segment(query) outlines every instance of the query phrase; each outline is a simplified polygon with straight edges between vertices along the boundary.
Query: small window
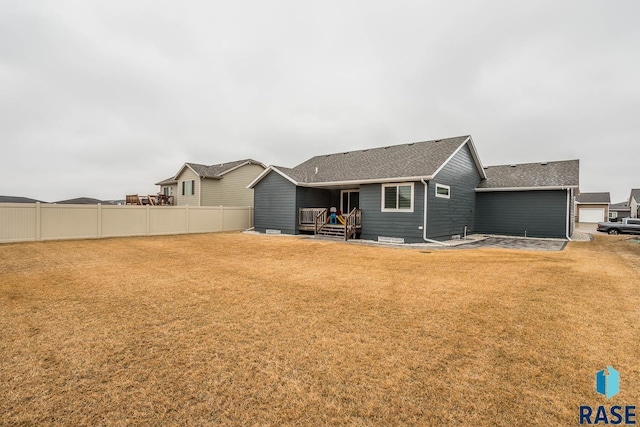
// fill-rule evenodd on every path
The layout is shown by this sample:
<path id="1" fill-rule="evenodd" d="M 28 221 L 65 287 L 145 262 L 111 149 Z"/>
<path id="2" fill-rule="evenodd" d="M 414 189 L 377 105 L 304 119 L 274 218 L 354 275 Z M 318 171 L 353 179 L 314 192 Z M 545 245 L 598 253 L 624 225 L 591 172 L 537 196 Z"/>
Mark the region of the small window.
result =
<path id="1" fill-rule="evenodd" d="M 441 198 L 445 198 L 449 199 L 450 197 L 450 187 L 446 185 L 438 184 L 436 184 L 435 189 L 435 196 Z"/>
<path id="2" fill-rule="evenodd" d="M 627 219 L 627 224 L 632 225 L 640 225 L 640 220 L 635 220 L 629 219 L 628 221 Z"/>
<path id="3" fill-rule="evenodd" d="M 382 185 L 382 212 L 413 212 L 414 187 L 413 183 L 405 183 L 401 184 L 386 184 Z"/>
<path id="4" fill-rule="evenodd" d="M 609 214 L 609 218 L 613 219 L 617 219 L 618 215 L 618 212 L 616 211 L 610 211 Z"/>

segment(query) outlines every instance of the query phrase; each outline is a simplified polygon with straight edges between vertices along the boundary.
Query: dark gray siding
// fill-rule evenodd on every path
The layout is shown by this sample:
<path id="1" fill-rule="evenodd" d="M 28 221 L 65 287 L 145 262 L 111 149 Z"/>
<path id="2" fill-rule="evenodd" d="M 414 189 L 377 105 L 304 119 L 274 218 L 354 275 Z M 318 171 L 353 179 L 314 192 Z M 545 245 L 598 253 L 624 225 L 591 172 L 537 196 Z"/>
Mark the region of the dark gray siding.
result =
<path id="1" fill-rule="evenodd" d="M 281 230 L 282 233 L 295 234 L 297 221 L 296 198 L 296 186 L 276 172 L 271 172 L 261 181 L 254 188 L 254 224 L 256 231 L 265 232 L 266 229 L 274 229 Z"/>
<path id="2" fill-rule="evenodd" d="M 481 233 L 523 236 L 536 237 L 566 238 L 567 202 L 567 192 L 562 190 L 555 191 L 481 192 L 476 194 L 476 218 L 477 232 Z"/>
<path id="3" fill-rule="evenodd" d="M 476 194 L 475 189 L 482 179 L 471 154 L 469 147 L 467 145 L 460 150 L 428 184 L 428 202 L 427 237 L 431 239 L 440 240 L 450 239 L 452 235 L 462 235 L 466 225 L 468 235 L 476 230 L 475 217 Z M 435 196 L 436 183 L 450 186 L 450 199 Z"/>
<path id="4" fill-rule="evenodd" d="M 360 206 L 362 210 L 362 228 L 361 239 L 377 240 L 379 236 L 404 238 L 406 243 L 422 242 L 422 230 L 418 229 L 423 225 L 423 214 L 424 186 L 419 182 L 414 182 L 414 211 L 410 213 L 406 212 L 382 212 L 381 206 L 382 194 L 382 188 L 381 184 L 360 185 Z"/>
<path id="5" fill-rule="evenodd" d="M 297 215 L 299 208 L 329 208 L 334 206 L 339 208 L 339 204 L 340 190 L 328 190 L 315 188 L 301 187 L 296 187 L 296 217 L 295 224 L 296 232 L 298 232 L 298 219 Z"/>

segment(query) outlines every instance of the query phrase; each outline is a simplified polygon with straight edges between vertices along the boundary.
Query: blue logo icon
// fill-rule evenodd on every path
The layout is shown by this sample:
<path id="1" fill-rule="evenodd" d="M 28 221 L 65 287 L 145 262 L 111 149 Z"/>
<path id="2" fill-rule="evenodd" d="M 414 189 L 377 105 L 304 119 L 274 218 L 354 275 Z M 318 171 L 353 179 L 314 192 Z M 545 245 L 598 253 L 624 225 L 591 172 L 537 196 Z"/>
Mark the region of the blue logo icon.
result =
<path id="1" fill-rule="evenodd" d="M 606 373 L 604 369 L 596 373 L 596 389 L 597 393 L 604 395 L 608 399 L 609 399 L 619 393 L 619 372 L 610 366 L 607 366 Z"/>

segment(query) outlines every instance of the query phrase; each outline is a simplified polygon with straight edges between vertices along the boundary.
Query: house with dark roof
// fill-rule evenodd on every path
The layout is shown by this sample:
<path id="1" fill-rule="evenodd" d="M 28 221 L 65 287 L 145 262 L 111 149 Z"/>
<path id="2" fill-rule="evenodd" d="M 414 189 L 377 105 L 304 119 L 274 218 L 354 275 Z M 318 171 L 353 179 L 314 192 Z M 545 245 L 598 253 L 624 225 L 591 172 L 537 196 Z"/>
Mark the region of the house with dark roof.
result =
<path id="1" fill-rule="evenodd" d="M 630 211 L 630 217 L 635 218 L 640 217 L 640 189 L 632 189 L 629 198 L 628 203 Z"/>
<path id="2" fill-rule="evenodd" d="M 575 199 L 576 222 L 585 223 L 596 223 L 606 221 L 609 217 L 609 207 L 611 200 L 609 192 L 588 193 L 584 192 L 577 195 Z"/>
<path id="3" fill-rule="evenodd" d="M 630 217 L 630 208 L 627 200 L 619 203 L 610 204 L 609 209 L 609 219 L 612 221 L 616 221 L 622 218 Z"/>
<path id="4" fill-rule="evenodd" d="M 578 160 L 489 167 L 483 167 L 471 136 L 458 137 L 316 156 L 293 168 L 269 166 L 248 187 L 254 190 L 254 223 L 256 231 L 294 234 L 309 233 L 392 242 L 437 242 L 476 232 L 537 237 L 568 237 L 573 231 L 573 196 L 578 187 L 579 165 Z"/>
<path id="5" fill-rule="evenodd" d="M 211 165 L 206 165 L 194 163 L 185 163 L 174 176 L 161 181 L 155 184 L 160 186 L 160 193 L 173 201 L 173 205 L 206 206 L 253 206 L 253 190 L 247 188 L 247 185 L 266 169 L 265 165 L 253 159 L 246 159 L 236 161 Z"/>

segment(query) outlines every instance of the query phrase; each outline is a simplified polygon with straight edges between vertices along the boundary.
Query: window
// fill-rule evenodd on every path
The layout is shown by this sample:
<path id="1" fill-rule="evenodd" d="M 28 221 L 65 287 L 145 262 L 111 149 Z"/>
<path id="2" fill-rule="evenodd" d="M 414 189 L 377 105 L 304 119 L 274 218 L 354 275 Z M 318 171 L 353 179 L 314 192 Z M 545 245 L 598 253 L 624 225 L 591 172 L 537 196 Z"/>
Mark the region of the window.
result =
<path id="1" fill-rule="evenodd" d="M 449 199 L 450 197 L 450 187 L 446 185 L 438 184 L 436 182 L 435 191 L 435 196 L 441 198 L 445 198 Z"/>
<path id="2" fill-rule="evenodd" d="M 414 183 L 405 183 L 401 184 L 382 184 L 382 212 L 413 212 L 414 187 Z"/>
<path id="3" fill-rule="evenodd" d="M 618 212 L 616 211 L 610 211 L 609 214 L 609 218 L 612 219 L 617 219 L 618 215 Z"/>
<path id="4" fill-rule="evenodd" d="M 195 193 L 195 180 L 190 180 L 192 181 L 182 181 L 182 195 L 194 195 Z"/>

